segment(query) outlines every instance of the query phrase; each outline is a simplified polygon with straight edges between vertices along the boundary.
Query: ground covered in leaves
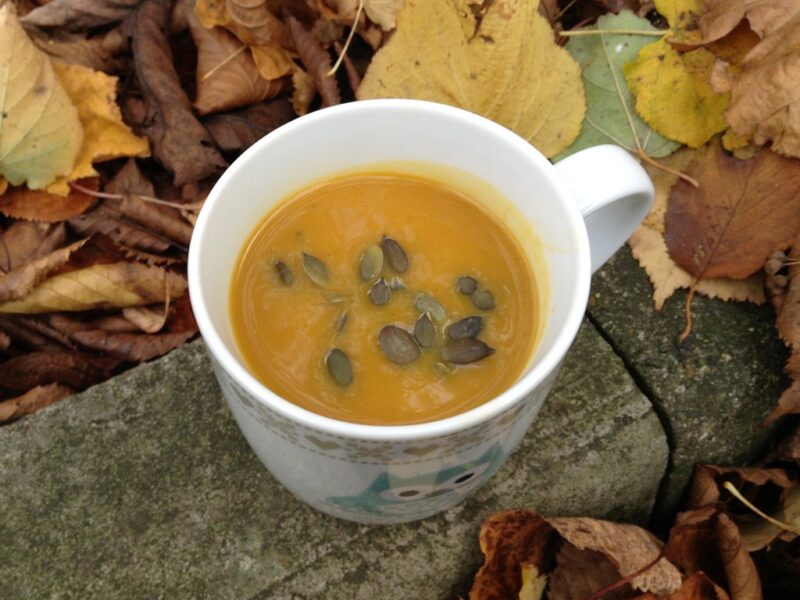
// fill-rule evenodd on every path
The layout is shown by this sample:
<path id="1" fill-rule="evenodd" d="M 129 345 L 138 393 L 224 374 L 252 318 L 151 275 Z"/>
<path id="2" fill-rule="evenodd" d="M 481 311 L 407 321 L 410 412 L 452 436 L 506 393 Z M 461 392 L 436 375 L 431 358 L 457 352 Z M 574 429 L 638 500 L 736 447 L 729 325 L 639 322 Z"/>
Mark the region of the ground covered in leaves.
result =
<path id="1" fill-rule="evenodd" d="M 615 143 L 640 158 L 658 189 L 655 208 L 629 244 L 653 283 L 656 310 L 677 288 L 689 288 L 683 339 L 691 334 L 691 298 L 698 293 L 728 301 L 773 302 L 779 334 L 793 350 L 786 369 L 793 380 L 768 422 L 800 412 L 800 282 L 800 97 L 800 4 L 791 0 L 333 0 L 0 0 L 0 423 L 15 420 L 138 363 L 166 353 L 197 334 L 186 290 L 185 260 L 194 221 L 206 195 L 226 166 L 257 139 L 300 114 L 355 99 L 409 97 L 454 104 L 507 125 L 554 161 L 596 144 Z M 759 467 L 744 470 L 699 466 L 687 511 L 679 516 L 666 544 L 641 529 L 583 519 L 552 519 L 528 512 L 501 513 L 487 522 L 480 540 L 488 561 L 475 580 L 474 598 L 708 598 L 740 600 L 763 597 L 757 567 L 769 575 L 767 589 L 785 590 L 781 573 L 797 573 L 800 500 L 797 487 L 800 434 L 796 431 Z"/>

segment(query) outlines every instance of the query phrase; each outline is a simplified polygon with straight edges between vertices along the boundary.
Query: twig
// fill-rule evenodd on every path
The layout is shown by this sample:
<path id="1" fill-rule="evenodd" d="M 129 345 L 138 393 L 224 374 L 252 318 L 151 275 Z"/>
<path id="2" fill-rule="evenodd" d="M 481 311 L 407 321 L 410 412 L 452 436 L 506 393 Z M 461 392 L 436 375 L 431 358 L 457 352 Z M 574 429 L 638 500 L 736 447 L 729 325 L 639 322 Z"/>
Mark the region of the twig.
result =
<path id="1" fill-rule="evenodd" d="M 364 7 L 364 0 L 359 0 L 357 9 L 354 21 L 342 50 L 339 54 L 337 61 L 333 66 L 326 74 L 328 77 L 332 76 L 336 73 L 342 62 L 344 57 L 348 50 L 354 36 L 361 13 Z"/>
<path id="2" fill-rule="evenodd" d="M 780 521 L 768 515 L 759 509 L 744 497 L 734 485 L 729 481 L 723 482 L 723 487 L 728 491 L 748 508 L 759 516 L 782 530 L 789 531 L 796 534 L 800 534 L 800 528 L 791 524 Z"/>
<path id="3" fill-rule="evenodd" d="M 594 30 L 570 30 L 558 32 L 558 35 L 566 37 L 585 36 L 609 34 L 614 35 L 637 35 L 659 37 L 666 36 L 671 30 L 646 31 L 640 30 L 618 29 L 596 29 Z"/>
<path id="4" fill-rule="evenodd" d="M 246 49 L 247 45 L 243 45 L 233 52 L 203 75 L 200 79 L 201 81 L 205 81 L 213 75 L 217 71 Z"/>
<path id="5" fill-rule="evenodd" d="M 637 152 L 637 154 L 640 159 L 654 167 L 676 176 L 685 181 L 694 187 L 698 188 L 700 185 L 698 181 L 682 172 L 678 171 L 660 163 L 649 156 L 640 147 Z"/>
<path id="6" fill-rule="evenodd" d="M 67 182 L 70 187 L 80 192 L 97 198 L 117 200 L 121 201 L 125 199 L 125 194 L 102 192 L 93 190 L 75 182 Z M 130 196 L 134 196 L 146 202 L 166 206 L 180 210 L 193 211 L 197 211 L 201 208 L 190 204 L 183 204 L 175 202 L 166 201 L 161 199 L 139 194 L 130 194 Z"/>
<path id="7" fill-rule="evenodd" d="M 686 323 L 684 331 L 679 335 L 678 341 L 682 342 L 686 340 L 690 334 L 692 329 L 692 322 L 691 303 L 696 292 L 697 286 L 699 283 L 699 278 L 697 278 L 690 289 L 685 302 L 685 323 Z"/>
<path id="8" fill-rule="evenodd" d="M 621 587 L 635 578 L 654 567 L 661 559 L 665 557 L 665 551 L 663 547 L 654 560 L 630 574 L 623 577 L 618 581 L 605 587 L 590 595 L 584 600 L 598 600 L 610 592 Z"/>

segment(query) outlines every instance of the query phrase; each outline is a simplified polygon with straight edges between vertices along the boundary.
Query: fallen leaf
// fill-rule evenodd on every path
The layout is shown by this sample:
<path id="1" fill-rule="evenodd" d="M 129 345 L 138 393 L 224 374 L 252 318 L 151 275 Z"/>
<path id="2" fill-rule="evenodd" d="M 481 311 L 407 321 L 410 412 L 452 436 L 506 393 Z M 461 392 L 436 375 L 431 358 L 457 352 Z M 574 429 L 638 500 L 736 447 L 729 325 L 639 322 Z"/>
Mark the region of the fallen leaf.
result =
<path id="1" fill-rule="evenodd" d="M 679 179 L 678 173 L 684 172 L 697 158 L 696 153 L 692 149 L 684 148 L 659 161 L 661 167 L 668 167 L 670 171 L 646 163 L 644 167 L 653 183 L 655 190 L 655 198 L 650 211 L 643 221 L 643 225 L 660 233 L 664 233 L 664 217 L 667 209 L 668 199 L 672 189 Z"/>
<path id="2" fill-rule="evenodd" d="M 761 38 L 776 32 L 789 20 L 800 12 L 800 5 L 794 0 L 771 0 L 767 1 L 739 0 L 703 0 L 705 9 L 704 13 L 699 20 L 699 26 L 702 33 L 703 42 L 708 43 L 722 38 L 731 32 L 746 18 L 749 22 L 751 29 Z"/>
<path id="3" fill-rule="evenodd" d="M 166 326 L 168 332 L 182 332 L 186 331 L 197 332 L 198 328 L 191 306 L 190 296 L 187 290 L 172 303 Z"/>
<path id="4" fill-rule="evenodd" d="M 166 323 L 169 312 L 169 303 L 152 307 L 148 306 L 124 308 L 122 312 L 123 317 L 135 325 L 139 329 L 145 333 L 156 333 L 162 329 Z"/>
<path id="5" fill-rule="evenodd" d="M 291 73 L 294 67 L 291 57 L 286 50 L 276 44 L 266 44 L 258 46 L 250 46 L 249 50 L 254 61 L 256 67 L 261 77 L 267 80 L 278 79 Z"/>
<path id="6" fill-rule="evenodd" d="M 295 112 L 299 117 L 307 114 L 311 103 L 316 95 L 317 89 L 311 76 L 304 70 L 297 66 L 292 75 L 293 92 L 291 102 Z"/>
<path id="7" fill-rule="evenodd" d="M 8 188 L 8 181 L 0 175 L 0 195 L 2 195 Z"/>
<path id="8" fill-rule="evenodd" d="M 194 106 L 201 115 L 253 104 L 281 93 L 285 88 L 287 82 L 280 80 L 269 81 L 260 76 L 252 56 L 237 38 L 222 28 L 207 29 L 199 21 L 193 11 L 186 9 L 186 13 L 191 33 L 198 50 L 197 65 L 197 96 Z"/>
<path id="9" fill-rule="evenodd" d="M 656 310 L 661 310 L 665 302 L 677 289 L 689 289 L 696 283 L 696 291 L 708 297 L 728 301 L 752 302 L 759 305 L 765 302 L 763 278 L 759 274 L 740 280 L 717 278 L 704 278 L 697 282 L 696 278 L 677 265 L 669 256 L 663 234 L 646 226 L 640 226 L 628 241 L 633 255 L 647 274 L 653 286 L 653 299 Z"/>
<path id="10" fill-rule="evenodd" d="M 57 383 L 76 390 L 85 388 L 106 378 L 110 373 L 80 352 L 32 352 L 12 358 L 5 362 L 0 364 L 0 388 L 13 392 L 22 393 L 37 386 Z"/>
<path id="11" fill-rule="evenodd" d="M 797 538 L 797 533 L 788 531 L 760 517 L 749 522 L 737 522 L 740 531 L 743 547 L 751 554 L 771 545 L 779 536 L 785 537 L 791 540 Z M 795 486 L 786 493 L 777 511 L 771 513 L 770 516 L 780 522 L 794 527 L 796 531 L 800 529 L 800 487 Z"/>
<path id="12" fill-rule="evenodd" d="M 667 42 L 662 40 L 643 48 L 635 61 L 625 65 L 623 70 L 630 90 L 636 96 L 636 110 L 650 127 L 666 137 L 696 148 L 702 146 L 717 133 L 725 130 L 727 126 L 723 113 L 731 100 L 729 95 L 715 92 L 708 82 L 716 59 L 712 53 L 703 48 L 680 54 Z"/>
<path id="13" fill-rule="evenodd" d="M 49 56 L 52 62 L 64 64 L 78 64 L 96 71 L 113 72 L 122 70 L 124 62 L 115 58 L 114 53 L 116 49 L 112 44 L 111 38 L 122 37 L 117 30 L 113 30 L 106 35 L 88 38 L 84 36 L 72 34 L 68 36 L 45 35 L 41 33 L 28 32 L 35 45 Z"/>
<path id="14" fill-rule="evenodd" d="M 171 52 L 164 32 L 168 24 L 169 11 L 167 6 L 154 0 L 144 0 L 123 26 L 123 32 L 131 38 L 136 75 L 142 91 L 153 113 L 152 120 L 143 130 L 152 143 L 153 153 L 174 175 L 175 185 L 182 185 L 190 181 L 197 181 L 219 173 L 227 164 L 215 149 L 208 133 L 193 115 L 188 99 L 180 84 L 173 64 Z"/>
<path id="15" fill-rule="evenodd" d="M 43 386 L 37 386 L 20 396 L 0 401 L 0 423 L 6 422 L 30 414 L 48 406 L 64 398 L 73 394 L 74 390 L 66 386 L 56 383 Z"/>
<path id="16" fill-rule="evenodd" d="M 446 2 L 407 0 L 398 15 L 398 26 L 391 38 L 374 56 L 357 94 L 358 99 L 379 98 L 416 98 L 454 105 L 485 116 L 513 130 L 531 143 L 547 156 L 554 156 L 569 146 L 578 136 L 585 112 L 585 102 L 579 67 L 569 53 L 554 42 L 552 30 L 544 17 L 537 12 L 538 0 L 507 0 L 491 4 L 481 20 L 477 21 L 465 0 Z"/>
<path id="17" fill-rule="evenodd" d="M 403 4 L 404 0 L 364 0 L 364 10 L 368 18 L 379 26 L 385 31 L 390 31 L 396 27 L 396 17 L 397 13 Z"/>
<path id="18" fill-rule="evenodd" d="M 110 333 L 100 330 L 76 332 L 70 336 L 77 343 L 91 350 L 104 352 L 128 361 L 143 362 L 163 355 L 184 343 L 192 336 L 194 332 L 152 334 Z"/>
<path id="19" fill-rule="evenodd" d="M 144 176 L 134 159 L 129 159 L 125 163 L 108 183 L 104 186 L 104 191 L 109 193 L 126 195 L 133 194 L 138 194 L 153 197 L 156 195 L 154 187 L 151 181 Z"/>
<path id="20" fill-rule="evenodd" d="M 619 581 L 621 577 L 619 572 L 608 558 L 601 553 L 593 550 L 579 549 L 570 544 L 565 544 L 560 547 L 557 556 L 557 566 L 551 576 L 548 600 L 583 600 Z M 603 594 L 603 599 L 614 600 L 624 600 L 633 597 L 633 591 L 629 583 L 625 583 L 621 587 Z"/>
<path id="21" fill-rule="evenodd" d="M 703 13 L 703 0 L 654 0 L 654 4 L 657 11 L 666 18 L 670 25 L 669 37 L 674 43 L 684 45 L 694 45 L 700 42 L 701 38 L 698 22 L 700 17 Z"/>
<path id="22" fill-rule="evenodd" d="M 281 46 L 289 46 L 289 36 L 284 23 L 273 14 L 267 5 L 267 0 L 226 0 L 225 4 L 230 20 L 228 24 L 242 41 L 249 46 L 254 46 L 273 42 Z"/>
<path id="23" fill-rule="evenodd" d="M 70 245 L 59 249 L 17 267 L 4 275 L 0 274 L 0 303 L 19 299 L 27 295 L 32 289 L 56 270 L 66 264 L 72 254 L 85 244 L 87 240 L 81 240 Z"/>
<path id="24" fill-rule="evenodd" d="M 716 523 L 717 545 L 727 579 L 728 586 L 733 600 L 762 600 L 761 585 L 757 570 L 748 552 L 744 549 L 739 531 L 736 525 L 725 513 L 718 515 Z"/>
<path id="25" fill-rule="evenodd" d="M 782 417 L 790 415 L 800 414 L 800 381 L 793 381 L 790 387 L 783 392 L 779 398 L 777 405 L 763 421 L 761 426 L 766 427 L 770 426 L 776 422 Z"/>
<path id="26" fill-rule="evenodd" d="M 207 28 L 212 28 L 216 26 L 224 26 L 230 22 L 230 17 L 227 12 L 225 0 L 196 0 L 194 7 L 195 13 L 202 24 Z"/>
<path id="27" fill-rule="evenodd" d="M 72 218 L 83 213 L 96 202 L 96 198 L 79 190 L 71 189 L 65 197 L 40 190 L 31 190 L 25 187 L 13 187 L 0 196 L 0 212 L 9 217 L 31 221 L 48 222 L 54 223 Z M 77 181 L 84 187 L 96 190 L 99 182 L 97 178 L 88 178 Z"/>
<path id="28" fill-rule="evenodd" d="M 522 586 L 521 564 L 537 567 L 540 573 L 550 571 L 552 567 L 552 557 L 557 539 L 553 528 L 536 512 L 521 510 L 510 510 L 497 513 L 488 518 L 482 525 L 480 535 L 480 548 L 484 555 L 484 564 L 476 574 L 469 596 L 471 600 L 504 600 L 516 596 Z"/>
<path id="29" fill-rule="evenodd" d="M 723 467 L 705 464 L 700 464 L 695 469 L 687 503 L 688 508 L 698 508 L 705 505 L 715 504 L 721 501 L 721 486 L 724 481 L 732 481 L 737 488 L 741 491 L 745 483 L 760 487 L 770 484 L 782 489 L 790 489 L 794 483 L 783 469 L 773 468 L 745 467 Z"/>
<path id="30" fill-rule="evenodd" d="M 192 227 L 184 221 L 180 214 L 180 211 L 175 208 L 154 204 L 134 195 L 126 195 L 122 201 L 108 200 L 107 205 L 113 208 L 126 218 L 142 225 L 149 231 L 157 234 L 183 248 L 188 249 L 192 233 Z"/>
<path id="31" fill-rule="evenodd" d="M 160 253 L 165 251 L 171 246 L 170 242 L 157 235 L 123 219 L 120 212 L 102 203 L 96 209 L 69 220 L 69 224 L 79 235 L 86 236 L 94 234 L 102 234 L 109 237 L 115 243 L 128 248 L 150 253 Z"/>
<path id="32" fill-rule="evenodd" d="M 716 520 L 718 512 L 715 506 L 708 506 L 699 509 L 695 509 L 680 513 L 670 531 L 669 536 L 665 549 L 665 553 L 668 560 L 679 567 L 684 576 L 690 576 L 698 572 L 703 572 L 714 582 L 724 587 L 727 581 L 723 564 L 717 549 L 717 543 Z"/>
<path id="33" fill-rule="evenodd" d="M 40 27 L 63 27 L 74 30 L 91 28 L 121 21 L 132 12 L 142 0 L 53 0 L 48 3 L 33 10 L 20 20 L 25 24 Z"/>
<path id="34" fill-rule="evenodd" d="M 683 580 L 681 589 L 670 596 L 668 600 L 731 600 L 726 591 L 715 583 L 702 571 L 698 571 Z M 636 600 L 659 600 L 655 595 L 647 594 L 636 598 Z"/>
<path id="35" fill-rule="evenodd" d="M 294 118 L 294 111 L 290 102 L 285 98 L 280 98 L 232 112 L 208 116 L 203 122 L 219 148 L 225 152 L 245 150 L 263 136 Z"/>
<path id="36" fill-rule="evenodd" d="M 167 296 L 174 297 L 181 294 L 186 288 L 185 276 L 158 267 L 135 263 L 120 262 L 111 264 L 101 264 L 53 276 L 41 283 L 22 299 L 0 303 L 0 313 L 40 313 L 54 311 L 75 311 L 145 305 L 164 301 Z"/>
<path id="37" fill-rule="evenodd" d="M 136 136 L 123 121 L 121 112 L 116 102 L 116 92 L 117 78 L 79 65 L 66 65 L 55 64 L 54 68 L 68 95 L 78 110 L 79 117 L 84 133 L 83 142 L 71 172 L 67 178 L 57 181 L 46 188 L 50 192 L 65 195 L 70 191 L 66 180 L 74 180 L 97 175 L 92 163 L 128 156 L 146 157 L 150 155 L 149 145 L 146 139 Z"/>
<path id="38" fill-rule="evenodd" d="M 7 350 L 11 343 L 11 339 L 4 331 L 0 330 L 0 351 Z"/>
<path id="39" fill-rule="evenodd" d="M 666 156 L 678 149 L 679 144 L 663 137 L 650 128 L 637 114 L 634 97 L 631 93 L 622 71 L 623 65 L 635 59 L 641 49 L 652 42 L 648 36 L 625 34 L 603 34 L 571 37 L 565 47 L 581 66 L 587 105 L 587 110 L 580 134 L 570 147 L 559 155 L 556 160 L 586 148 L 600 144 L 611 143 L 619 145 L 631 152 L 643 151 L 649 156 L 658 158 Z M 599 18 L 596 25 L 584 29 L 592 31 L 598 30 L 656 31 L 646 19 L 641 18 L 626 10 L 617 15 L 606 15 Z"/>
<path id="40" fill-rule="evenodd" d="M 542 597 L 547 586 L 548 580 L 547 575 L 539 573 L 538 569 L 535 565 L 525 564 L 521 564 L 521 581 L 522 585 L 518 596 L 519 600 L 540 600 Z"/>
<path id="41" fill-rule="evenodd" d="M 48 254 L 63 244 L 66 238 L 66 231 L 62 222 L 54 225 L 21 221 L 17 221 L 11 224 L 0 236 L 0 271 L 7 273 L 23 265 L 27 262 Z"/>
<path id="42" fill-rule="evenodd" d="M 304 28 L 294 17 L 290 16 L 288 20 L 289 30 L 296 49 L 306 70 L 313 80 L 316 88 L 322 97 L 322 107 L 332 106 L 341 103 L 341 97 L 337 81 L 333 76 L 328 74 L 331 69 L 330 56 L 313 35 Z"/>
<path id="43" fill-rule="evenodd" d="M 718 277 L 744 278 L 761 269 L 767 257 L 774 251 L 788 247 L 800 226 L 800 163 L 764 149 L 753 159 L 742 161 L 728 156 L 716 142 L 703 152 L 688 173 L 701 184 L 696 188 L 684 181 L 678 182 L 672 190 L 666 215 L 665 238 L 670 255 L 676 263 L 697 278 Z"/>
<path id="44" fill-rule="evenodd" d="M 60 176 L 66 175 L 71 171 L 83 141 L 83 134 L 77 111 L 62 87 L 47 56 L 34 46 L 17 20 L 12 3 L 6 3 L 0 7 L 0 174 L 13 185 L 21 185 L 26 182 L 30 189 L 41 189 Z"/>

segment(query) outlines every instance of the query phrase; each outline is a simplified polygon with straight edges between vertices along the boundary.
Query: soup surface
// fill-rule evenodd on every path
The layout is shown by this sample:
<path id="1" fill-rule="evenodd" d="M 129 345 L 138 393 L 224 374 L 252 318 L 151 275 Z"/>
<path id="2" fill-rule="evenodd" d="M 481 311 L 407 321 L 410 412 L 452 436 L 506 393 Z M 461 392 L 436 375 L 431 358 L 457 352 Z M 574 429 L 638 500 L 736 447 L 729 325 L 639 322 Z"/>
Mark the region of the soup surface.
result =
<path id="1" fill-rule="evenodd" d="M 530 265 L 510 230 L 484 208 L 455 189 L 431 180 L 389 173 L 347 175 L 313 185 L 278 205 L 256 229 L 240 255 L 230 291 L 230 310 L 235 340 L 246 367 L 269 389 L 293 403 L 324 416 L 355 423 L 391 425 L 421 423 L 455 415 L 487 402 L 512 385 L 525 369 L 533 352 L 538 300 Z M 432 346 L 429 326 L 417 331 L 425 345 L 415 340 L 415 324 L 427 313 L 434 334 Z M 405 271 L 395 248 L 387 247 L 386 238 L 394 240 L 409 261 Z M 467 317 L 477 317 L 452 330 L 447 327 Z M 389 325 L 409 333 L 392 330 L 385 338 L 380 332 Z M 423 293 L 435 299 L 433 306 L 419 300 Z M 455 330 L 469 341 L 454 342 Z"/>

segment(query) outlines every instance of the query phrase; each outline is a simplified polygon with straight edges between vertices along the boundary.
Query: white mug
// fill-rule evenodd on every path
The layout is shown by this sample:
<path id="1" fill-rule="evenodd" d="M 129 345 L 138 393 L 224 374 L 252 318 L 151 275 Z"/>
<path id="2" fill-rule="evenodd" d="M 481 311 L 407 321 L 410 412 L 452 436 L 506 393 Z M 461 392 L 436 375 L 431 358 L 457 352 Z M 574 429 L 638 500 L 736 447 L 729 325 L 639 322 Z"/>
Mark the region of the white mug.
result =
<path id="1" fill-rule="evenodd" d="M 554 166 L 525 140 L 494 122 L 454 107 L 413 100 L 377 100 L 355 102 L 321 110 L 287 123 L 254 144 L 233 163 L 214 186 L 197 220 L 189 254 L 189 286 L 193 309 L 221 388 L 235 419 L 251 447 L 275 478 L 304 502 L 330 515 L 357 522 L 389 524 L 421 519 L 452 507 L 486 481 L 517 446 L 539 411 L 581 323 L 587 302 L 591 276 L 625 241 L 648 212 L 654 197 L 653 185 L 640 165 L 624 149 L 602 145 L 579 152 Z M 277 203 L 311 183 L 346 172 L 385 170 L 388 163 L 396 171 L 413 173 L 428 164 L 477 201 L 476 189 L 491 189 L 506 201 L 487 207 L 511 228 L 530 260 L 540 294 L 538 343 L 525 371 L 511 388 L 476 408 L 445 419 L 413 425 L 377 426 L 339 421 L 305 410 L 270 391 L 244 367 L 233 338 L 229 312 L 229 291 L 236 261 L 253 230 Z"/>

